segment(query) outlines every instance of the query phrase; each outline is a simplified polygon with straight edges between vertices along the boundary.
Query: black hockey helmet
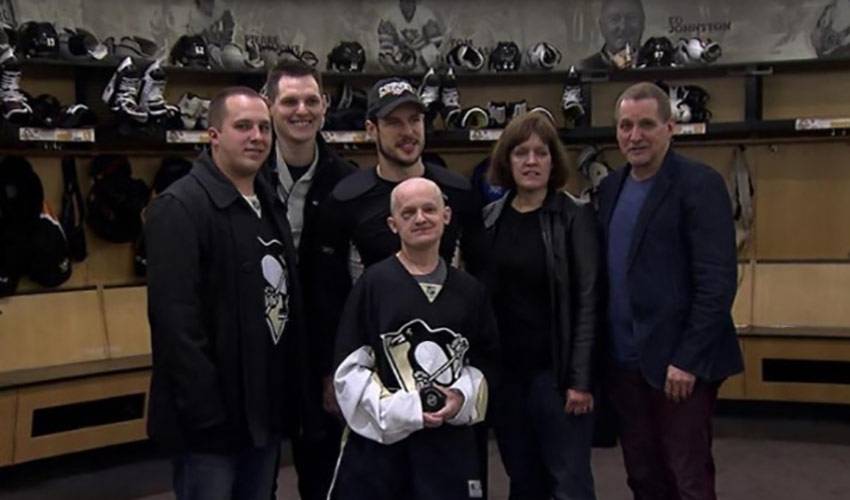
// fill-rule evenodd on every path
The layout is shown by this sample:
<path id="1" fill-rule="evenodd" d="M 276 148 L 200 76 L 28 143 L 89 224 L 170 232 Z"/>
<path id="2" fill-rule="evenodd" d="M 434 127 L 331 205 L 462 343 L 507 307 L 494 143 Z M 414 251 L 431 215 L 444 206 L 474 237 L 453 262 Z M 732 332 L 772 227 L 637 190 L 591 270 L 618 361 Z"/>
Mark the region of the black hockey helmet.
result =
<path id="1" fill-rule="evenodd" d="M 43 187 L 30 162 L 22 156 L 11 155 L 4 157 L 0 163 L 0 226 L 8 227 L 29 224 L 36 220 L 41 212 L 44 196 Z"/>
<path id="2" fill-rule="evenodd" d="M 19 29 L 16 49 L 17 53 L 26 57 L 56 57 L 59 53 L 60 44 L 58 33 L 52 24 L 47 22 L 41 22 L 32 21 L 22 24 Z"/>
<path id="3" fill-rule="evenodd" d="M 347 72 L 362 72 L 366 62 L 366 57 L 364 48 L 359 42 L 353 41 L 342 41 L 333 48 L 327 57 L 327 69 L 332 71 Z"/>
<path id="4" fill-rule="evenodd" d="M 89 31 L 79 28 L 75 29 L 65 28 L 60 36 L 60 53 L 67 59 L 83 59 L 92 58 L 98 60 L 104 59 L 109 54 L 109 50 L 106 45 L 102 43 Z"/>
<path id="5" fill-rule="evenodd" d="M 35 126 L 41 126 L 47 128 L 53 128 L 58 127 L 62 111 L 62 106 L 60 102 L 55 96 L 48 94 L 42 94 L 34 98 L 29 98 L 28 101 L 31 108 Z"/>
<path id="6" fill-rule="evenodd" d="M 203 37 L 196 35 L 183 35 L 178 40 L 173 47 L 170 54 L 170 61 L 172 65 L 177 65 L 187 67 L 201 67 L 208 68 L 210 65 L 210 60 L 207 45 Z"/>
<path id="7" fill-rule="evenodd" d="M 496 46 L 490 54 L 488 68 L 499 72 L 516 71 L 520 68 L 522 54 L 518 46 L 515 42 L 503 42 L 498 42 Z"/>
<path id="8" fill-rule="evenodd" d="M 63 108 L 60 114 L 57 126 L 61 128 L 72 128 L 91 127 L 97 124 L 97 118 L 93 111 L 86 105 L 82 104 L 73 104 Z"/>
<path id="9" fill-rule="evenodd" d="M 126 155 L 99 155 L 92 160 L 90 170 L 92 185 L 87 197 L 87 221 L 93 232 L 102 238 L 112 242 L 129 242 L 135 240 L 142 228 L 141 213 L 149 200 L 150 190 L 143 181 L 131 177 L 131 167 Z"/>
<path id="10" fill-rule="evenodd" d="M 638 54 L 638 67 L 642 68 L 647 67 L 670 67 L 675 65 L 674 56 L 674 48 L 672 43 L 667 37 L 652 37 L 647 40 L 641 48 Z"/>

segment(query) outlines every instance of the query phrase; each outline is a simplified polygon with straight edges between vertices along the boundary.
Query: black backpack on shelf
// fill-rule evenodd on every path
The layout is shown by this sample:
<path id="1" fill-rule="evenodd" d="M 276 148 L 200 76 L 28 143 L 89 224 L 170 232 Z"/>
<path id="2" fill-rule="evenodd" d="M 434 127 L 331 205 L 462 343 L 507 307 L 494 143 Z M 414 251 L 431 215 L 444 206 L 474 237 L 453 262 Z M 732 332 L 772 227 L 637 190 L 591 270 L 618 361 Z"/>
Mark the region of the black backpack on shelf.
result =
<path id="1" fill-rule="evenodd" d="M 87 222 L 95 234 L 108 241 L 116 243 L 132 242 L 138 237 L 142 228 L 141 212 L 146 205 L 150 194 L 149 189 L 143 181 L 131 177 L 131 167 L 125 155 L 102 155 L 93 159 L 91 167 L 92 186 L 87 197 Z"/>

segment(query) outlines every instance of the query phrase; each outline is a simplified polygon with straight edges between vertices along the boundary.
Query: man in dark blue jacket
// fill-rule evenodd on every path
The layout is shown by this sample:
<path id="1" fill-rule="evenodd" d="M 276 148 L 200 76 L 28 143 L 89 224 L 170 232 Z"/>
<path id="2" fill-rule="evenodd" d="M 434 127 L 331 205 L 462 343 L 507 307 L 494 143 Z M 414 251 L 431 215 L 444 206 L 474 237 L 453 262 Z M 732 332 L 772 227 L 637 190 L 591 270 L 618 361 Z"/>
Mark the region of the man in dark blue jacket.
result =
<path id="1" fill-rule="evenodd" d="M 615 112 L 618 144 L 628 163 L 602 183 L 600 190 L 600 216 L 605 235 L 609 284 L 608 336 L 609 350 L 608 391 L 620 421 L 621 438 L 629 485 L 637 499 L 715 498 L 713 461 L 711 453 L 711 417 L 720 383 L 727 377 L 743 370 L 742 358 L 730 312 L 736 291 L 736 247 L 731 205 L 723 178 L 713 169 L 670 151 L 673 127 L 669 97 L 655 85 L 642 82 L 627 89 L 618 99 Z"/>
<path id="2" fill-rule="evenodd" d="M 148 429 L 151 437 L 174 451 L 174 487 L 177 499 L 245 499 L 268 500 L 273 494 L 281 438 L 297 432 L 305 390 L 304 378 L 307 347 L 302 337 L 300 292 L 295 271 L 296 256 L 284 208 L 263 175 L 257 175 L 270 152 L 272 123 L 265 101 L 250 88 L 236 87 L 224 90 L 211 102 L 209 116 L 210 152 L 201 153 L 189 174 L 177 181 L 153 201 L 147 212 L 145 230 L 148 258 L 148 296 L 153 362 Z"/>

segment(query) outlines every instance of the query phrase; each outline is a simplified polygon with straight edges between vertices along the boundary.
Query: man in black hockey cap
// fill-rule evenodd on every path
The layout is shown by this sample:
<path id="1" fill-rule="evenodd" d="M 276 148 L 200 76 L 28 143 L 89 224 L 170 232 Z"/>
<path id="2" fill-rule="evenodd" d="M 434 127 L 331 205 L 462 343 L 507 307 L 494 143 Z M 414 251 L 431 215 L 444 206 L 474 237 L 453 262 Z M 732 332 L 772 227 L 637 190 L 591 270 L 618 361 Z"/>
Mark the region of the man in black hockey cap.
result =
<path id="1" fill-rule="evenodd" d="M 323 364 L 326 375 L 332 374 L 333 342 L 343 305 L 361 264 L 365 268 L 392 255 L 400 249 L 399 236 L 391 231 L 385 222 L 390 215 L 390 193 L 401 181 L 421 176 L 436 183 L 440 188 L 446 203 L 453 213 L 439 247 L 439 253 L 447 263 L 452 263 L 458 249 L 468 271 L 475 272 L 480 261 L 479 241 L 483 231 L 480 213 L 480 203 L 467 179 L 445 168 L 423 163 L 422 154 L 425 143 L 424 107 L 412 85 L 402 78 L 387 78 L 376 83 L 368 93 L 366 130 L 376 143 L 378 162 L 376 166 L 358 171 L 339 182 L 326 202 L 321 214 L 319 228 L 320 253 L 319 262 L 322 302 L 325 306 L 322 322 L 321 341 L 324 346 Z"/>
<path id="2" fill-rule="evenodd" d="M 320 362 L 328 377 L 333 371 L 333 345 L 343 306 L 354 281 L 362 270 L 392 255 L 400 249 L 400 241 L 385 222 L 390 215 L 391 191 L 404 180 L 420 177 L 433 181 L 440 189 L 445 202 L 453 214 L 445 229 L 439 248 L 439 255 L 450 265 L 462 259 L 466 270 L 474 275 L 481 268 L 483 224 L 481 217 L 481 202 L 467 179 L 444 167 L 423 162 L 422 155 L 425 144 L 425 108 L 412 85 L 402 78 L 393 77 L 380 80 L 368 92 L 366 130 L 376 143 L 378 161 L 376 166 L 358 171 L 342 180 L 335 188 L 324 206 L 320 220 L 320 234 L 319 279 L 322 284 L 321 301 L 325 306 L 319 339 L 324 347 Z M 486 432 L 479 428 L 478 438 L 480 450 L 486 448 Z M 482 459 L 484 493 L 486 496 L 486 455 Z"/>

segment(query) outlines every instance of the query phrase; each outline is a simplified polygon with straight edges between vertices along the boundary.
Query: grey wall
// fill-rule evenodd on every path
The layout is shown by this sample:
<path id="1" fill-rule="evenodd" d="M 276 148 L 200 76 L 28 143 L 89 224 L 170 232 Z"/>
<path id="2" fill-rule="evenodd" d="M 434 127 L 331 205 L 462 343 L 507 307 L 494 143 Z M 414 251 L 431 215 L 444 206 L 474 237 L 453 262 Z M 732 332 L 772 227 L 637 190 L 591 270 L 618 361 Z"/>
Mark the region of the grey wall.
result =
<path id="1" fill-rule="evenodd" d="M 380 20 L 399 8 L 397 0 L 361 1 L 331 0 L 199 0 L 0 0 L 0 11 L 14 10 L 16 21 L 40 20 L 53 21 L 59 27 L 85 27 L 101 37 L 132 34 L 154 39 L 169 46 L 183 33 L 204 30 L 229 9 L 236 21 L 235 42 L 242 44 L 246 35 L 277 36 L 282 43 L 299 45 L 316 53 L 324 65 L 324 57 L 340 39 L 358 40 L 366 49 L 370 69 L 375 69 L 378 46 L 377 26 Z M 680 36 L 691 36 L 699 32 L 720 42 L 724 52 L 722 62 L 766 61 L 818 57 L 810 37 L 826 6 L 833 5 L 829 18 L 837 32 L 850 23 L 850 0 L 643 0 L 646 17 L 644 36 L 667 36 L 675 41 Z M 532 43 L 545 40 L 558 46 L 564 55 L 564 68 L 599 50 L 603 43 L 597 23 L 601 2 L 596 0 L 539 0 L 527 2 L 512 0 L 420 0 L 420 5 L 433 11 L 445 34 L 442 48 L 444 52 L 452 39 L 471 39 L 476 45 L 487 47 L 500 40 L 514 40 L 524 49 Z M 678 28 L 687 27 L 685 32 L 671 32 L 671 20 L 675 17 Z M 206 4 L 207 13 L 198 4 Z"/>

